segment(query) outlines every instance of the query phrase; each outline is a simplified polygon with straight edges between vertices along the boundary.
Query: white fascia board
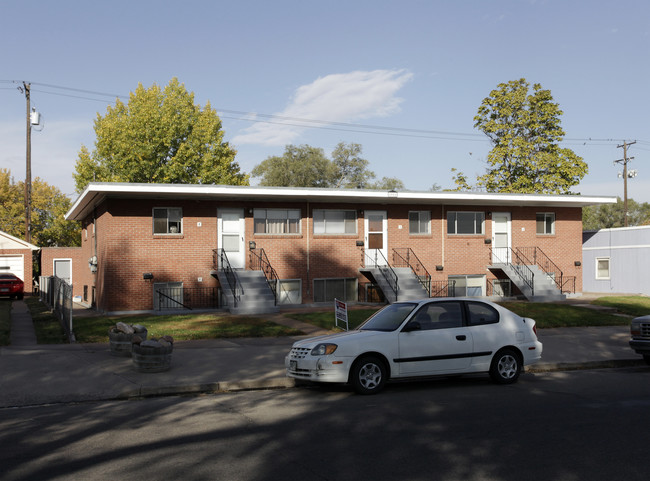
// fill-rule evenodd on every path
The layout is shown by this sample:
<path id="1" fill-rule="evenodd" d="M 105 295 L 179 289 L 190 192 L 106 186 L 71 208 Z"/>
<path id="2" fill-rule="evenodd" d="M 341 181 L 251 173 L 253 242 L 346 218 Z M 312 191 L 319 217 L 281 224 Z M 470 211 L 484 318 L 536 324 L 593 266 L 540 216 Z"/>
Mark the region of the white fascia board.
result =
<path id="1" fill-rule="evenodd" d="M 34 251 L 40 250 L 40 248 L 24 240 L 15 237 L 5 232 L 1 231 L 0 232 L 0 248 L 7 249 L 21 249 L 25 248 Z"/>
<path id="2" fill-rule="evenodd" d="M 150 195 L 161 195 L 210 198 L 229 197 L 241 197 L 248 200 L 295 201 L 305 200 L 313 202 L 342 202 L 400 204 L 413 203 L 437 205 L 518 206 L 563 207 L 580 207 L 592 205 L 616 203 L 616 197 L 588 197 L 576 195 L 506 194 L 467 192 L 431 192 L 348 189 L 244 186 L 216 185 L 172 184 L 94 183 L 90 183 L 65 215 L 67 220 L 80 220 L 86 212 L 110 195 L 146 197 Z"/>

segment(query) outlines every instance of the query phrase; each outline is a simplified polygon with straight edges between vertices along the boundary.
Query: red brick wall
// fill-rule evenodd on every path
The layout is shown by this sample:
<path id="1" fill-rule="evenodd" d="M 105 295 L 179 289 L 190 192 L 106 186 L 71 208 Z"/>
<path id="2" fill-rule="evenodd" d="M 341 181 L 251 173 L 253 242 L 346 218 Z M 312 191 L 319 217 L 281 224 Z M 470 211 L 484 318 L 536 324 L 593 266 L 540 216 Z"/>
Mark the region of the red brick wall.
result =
<path id="1" fill-rule="evenodd" d="M 83 286 L 87 284 L 88 257 L 84 257 L 84 253 L 81 247 L 44 247 L 41 251 L 41 275 L 46 276 L 53 276 L 54 259 L 71 259 L 72 274 L 73 296 L 79 296 L 83 297 Z"/>
<path id="2" fill-rule="evenodd" d="M 364 211 L 381 210 L 388 213 L 388 244 L 389 260 L 392 264 L 392 249 L 410 247 L 435 280 L 446 280 L 449 275 L 491 275 L 487 268 L 490 263 L 490 245 L 484 242 L 492 236 L 491 220 L 487 212 L 510 212 L 512 220 L 512 247 L 539 247 L 560 266 L 566 276 L 577 276 L 576 290 L 581 291 L 581 271 L 573 264 L 581 259 L 581 208 L 545 208 L 489 206 L 474 207 L 468 206 L 377 205 L 325 204 L 300 202 L 272 203 L 169 200 L 109 199 L 95 211 L 98 270 L 95 281 L 99 310 L 107 311 L 153 310 L 153 282 L 182 282 L 187 287 L 210 287 L 218 284 L 211 275 L 213 252 L 217 247 L 217 208 L 242 208 L 245 216 L 245 245 L 254 240 L 258 250 L 263 248 L 281 279 L 302 279 L 303 303 L 313 302 L 313 279 L 335 277 L 353 277 L 365 284 L 365 278 L 359 274 L 363 249 L 355 244 L 364 240 Z M 277 235 L 254 234 L 253 211 L 255 207 L 301 209 L 301 230 L 299 234 Z M 357 211 L 357 233 L 348 235 L 314 235 L 312 217 L 314 209 L 353 209 Z M 464 236 L 447 234 L 446 217 L 450 210 L 482 211 L 486 213 L 485 232 L 481 235 Z M 181 207 L 183 211 L 183 234 L 158 236 L 152 234 L 152 207 Z M 423 235 L 409 235 L 408 213 L 413 210 L 431 212 L 431 233 Z M 93 255 L 95 239 L 92 234 L 92 219 L 86 219 L 82 236 L 82 260 L 85 264 L 87 283 L 94 281 L 87 267 L 87 259 Z M 556 212 L 555 236 L 541 236 L 536 234 L 536 212 Z M 154 274 L 153 281 L 142 279 L 145 272 Z M 435 271 L 438 265 L 444 266 L 442 271 Z"/>

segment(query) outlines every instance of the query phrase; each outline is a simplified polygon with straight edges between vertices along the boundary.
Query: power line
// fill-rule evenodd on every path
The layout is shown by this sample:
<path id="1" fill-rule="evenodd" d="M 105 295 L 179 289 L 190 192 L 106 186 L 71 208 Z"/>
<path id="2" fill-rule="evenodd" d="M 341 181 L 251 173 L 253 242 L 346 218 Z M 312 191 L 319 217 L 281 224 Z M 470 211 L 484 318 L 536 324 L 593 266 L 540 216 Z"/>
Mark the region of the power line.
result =
<path id="1" fill-rule="evenodd" d="M 219 116 L 223 118 L 254 123 L 264 123 L 305 128 L 317 128 L 321 129 L 357 133 L 383 134 L 397 136 L 443 140 L 489 141 L 483 133 L 469 133 L 421 129 L 416 129 L 355 123 L 303 118 L 227 109 L 215 108 L 219 112 L 241 116 L 237 117 L 223 115 Z M 36 82 L 31 82 L 31 86 L 38 86 L 113 98 L 126 99 L 129 95 L 123 95 Z M 621 141 L 613 138 L 565 138 L 560 142 L 566 145 L 586 145 L 590 143 L 611 143 Z M 42 93 L 105 103 L 107 100 L 37 89 Z M 0 83 L 20 83 L 13 80 L 0 80 Z M 637 141 L 646 145 L 650 145 L 650 141 Z"/>

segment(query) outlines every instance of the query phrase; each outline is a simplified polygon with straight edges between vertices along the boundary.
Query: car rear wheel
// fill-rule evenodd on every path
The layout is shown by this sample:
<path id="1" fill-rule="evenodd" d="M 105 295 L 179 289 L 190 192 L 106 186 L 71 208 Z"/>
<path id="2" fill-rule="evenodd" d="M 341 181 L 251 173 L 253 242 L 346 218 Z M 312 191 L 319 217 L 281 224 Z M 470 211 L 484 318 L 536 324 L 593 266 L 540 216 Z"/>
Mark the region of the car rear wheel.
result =
<path id="1" fill-rule="evenodd" d="M 364 356 L 355 362 L 352 368 L 351 375 L 351 383 L 355 391 L 359 394 L 374 394 L 380 391 L 385 386 L 387 375 L 387 368 L 382 360 L 375 356 Z"/>
<path id="2" fill-rule="evenodd" d="M 490 375 L 493 381 L 499 384 L 510 384 L 516 382 L 521 372 L 521 366 L 520 357 L 518 353 L 511 349 L 503 349 L 496 354 L 493 359 L 490 370 Z"/>
<path id="3" fill-rule="evenodd" d="M 646 364 L 649 365 L 650 365 L 650 355 L 643 355 L 643 358 Z"/>

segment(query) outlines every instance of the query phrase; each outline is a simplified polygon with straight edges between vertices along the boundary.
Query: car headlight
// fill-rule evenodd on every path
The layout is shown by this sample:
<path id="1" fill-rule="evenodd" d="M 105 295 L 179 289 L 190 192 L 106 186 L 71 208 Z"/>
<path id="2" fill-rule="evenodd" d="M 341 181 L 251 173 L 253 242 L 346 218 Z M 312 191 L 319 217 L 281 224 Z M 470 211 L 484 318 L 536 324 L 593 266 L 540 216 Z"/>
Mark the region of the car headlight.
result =
<path id="1" fill-rule="evenodd" d="M 329 355 L 335 352 L 338 346 L 336 344 L 328 343 L 321 343 L 314 347 L 311 352 L 311 355 L 318 356 Z"/>

